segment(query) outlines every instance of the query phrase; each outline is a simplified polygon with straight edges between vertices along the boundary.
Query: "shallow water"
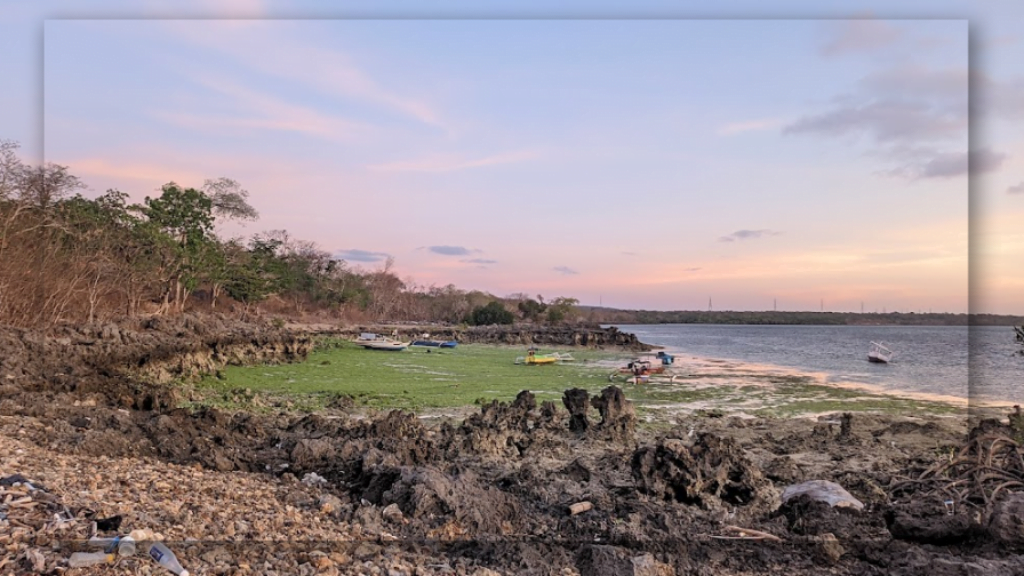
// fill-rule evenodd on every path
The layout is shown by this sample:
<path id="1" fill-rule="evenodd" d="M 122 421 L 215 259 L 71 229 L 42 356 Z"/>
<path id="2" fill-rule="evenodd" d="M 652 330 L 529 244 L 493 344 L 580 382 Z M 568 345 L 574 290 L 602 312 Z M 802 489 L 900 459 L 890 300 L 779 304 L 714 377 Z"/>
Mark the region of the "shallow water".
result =
<path id="1" fill-rule="evenodd" d="M 884 393 L 909 393 L 913 396 L 985 403 L 1017 403 L 1023 401 L 1024 357 L 1016 352 L 1023 348 L 1015 342 L 1011 327 L 920 326 L 817 326 L 661 324 L 657 325 L 616 325 L 621 331 L 633 333 L 643 342 L 662 346 L 677 355 L 677 362 L 689 363 L 703 371 L 716 360 L 727 360 L 732 371 L 785 370 L 826 384 L 859 387 Z M 871 341 L 882 341 L 897 354 L 891 364 L 876 364 L 866 361 Z"/>

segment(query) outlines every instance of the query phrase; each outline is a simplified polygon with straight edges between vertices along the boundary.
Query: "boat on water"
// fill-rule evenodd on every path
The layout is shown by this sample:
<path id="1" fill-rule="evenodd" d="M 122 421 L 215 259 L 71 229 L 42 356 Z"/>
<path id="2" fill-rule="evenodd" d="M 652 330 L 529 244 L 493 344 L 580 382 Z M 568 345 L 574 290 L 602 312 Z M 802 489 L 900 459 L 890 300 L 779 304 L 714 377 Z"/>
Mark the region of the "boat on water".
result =
<path id="1" fill-rule="evenodd" d="M 868 358 L 869 362 L 878 363 L 888 363 L 892 360 L 894 353 L 882 343 L 871 341 L 872 346 L 868 353 Z"/>
<path id="2" fill-rule="evenodd" d="M 390 351 L 400 351 L 405 349 L 411 344 L 408 342 L 403 342 L 385 336 L 372 333 L 362 333 L 355 341 L 355 343 L 367 349 Z"/>

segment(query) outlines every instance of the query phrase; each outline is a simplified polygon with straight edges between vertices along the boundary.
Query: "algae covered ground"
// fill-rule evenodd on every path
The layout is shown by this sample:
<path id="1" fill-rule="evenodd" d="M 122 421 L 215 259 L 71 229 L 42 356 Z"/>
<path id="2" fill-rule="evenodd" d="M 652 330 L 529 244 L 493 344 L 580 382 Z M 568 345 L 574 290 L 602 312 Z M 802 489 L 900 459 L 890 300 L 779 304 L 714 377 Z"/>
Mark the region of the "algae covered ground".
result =
<path id="1" fill-rule="evenodd" d="M 557 400 L 565 389 L 577 387 L 597 391 L 609 384 L 608 375 L 618 363 L 628 361 L 622 352 L 558 348 L 543 349 L 540 353 L 557 351 L 571 354 L 573 361 L 549 365 L 524 365 L 515 363 L 516 358 L 526 354 L 526 350 L 516 347 L 465 343 L 453 349 L 444 349 L 412 347 L 400 352 L 366 350 L 350 342 L 332 341 L 319 348 L 304 363 L 241 367 L 231 366 L 203 379 L 199 388 L 229 394 L 241 389 L 256 393 L 303 395 L 325 398 L 341 395 L 351 396 L 358 404 L 371 407 L 412 409 L 460 407 L 495 399 L 508 402 L 523 390 L 530 390 L 541 400 Z"/>
<path id="2" fill-rule="evenodd" d="M 613 383 L 621 387 L 628 398 L 637 405 L 642 421 L 670 420 L 679 413 L 744 414 L 755 416 L 802 416 L 843 411 L 897 414 L 928 413 L 937 415 L 958 413 L 959 407 L 944 403 L 903 398 L 832 386 L 814 381 L 811 377 L 782 373 L 730 370 L 727 364 L 699 362 L 681 358 L 662 375 L 639 387 L 626 381 L 626 376 L 611 375 L 633 357 L 628 351 L 569 348 L 550 348 L 539 351 L 570 353 L 573 361 L 550 365 L 522 365 L 514 362 L 526 352 L 522 347 L 481 344 L 462 344 L 454 349 L 412 348 L 399 352 L 369 351 L 345 340 L 327 340 L 302 363 L 240 367 L 232 365 L 200 380 L 192 405 L 271 407 L 279 406 L 310 411 L 350 398 L 356 405 L 373 409 L 404 409 L 424 413 L 456 409 L 497 400 L 509 403 L 522 390 L 530 390 L 539 401 L 550 400 L 559 403 L 565 389 L 582 388 L 594 394 Z"/>

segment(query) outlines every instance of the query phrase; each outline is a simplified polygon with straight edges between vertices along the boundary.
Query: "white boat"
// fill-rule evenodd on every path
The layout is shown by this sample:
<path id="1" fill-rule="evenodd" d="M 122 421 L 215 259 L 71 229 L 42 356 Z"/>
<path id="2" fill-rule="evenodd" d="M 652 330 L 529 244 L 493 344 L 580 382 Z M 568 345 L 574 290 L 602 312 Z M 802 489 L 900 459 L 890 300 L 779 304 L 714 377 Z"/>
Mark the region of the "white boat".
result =
<path id="1" fill-rule="evenodd" d="M 882 343 L 871 341 L 872 346 L 868 354 L 868 358 L 869 362 L 880 363 L 889 363 L 895 354 Z"/>
<path id="2" fill-rule="evenodd" d="M 391 351 L 400 351 L 405 349 L 409 346 L 410 342 L 402 342 L 385 336 L 372 333 L 362 333 L 355 341 L 355 343 L 367 349 Z"/>

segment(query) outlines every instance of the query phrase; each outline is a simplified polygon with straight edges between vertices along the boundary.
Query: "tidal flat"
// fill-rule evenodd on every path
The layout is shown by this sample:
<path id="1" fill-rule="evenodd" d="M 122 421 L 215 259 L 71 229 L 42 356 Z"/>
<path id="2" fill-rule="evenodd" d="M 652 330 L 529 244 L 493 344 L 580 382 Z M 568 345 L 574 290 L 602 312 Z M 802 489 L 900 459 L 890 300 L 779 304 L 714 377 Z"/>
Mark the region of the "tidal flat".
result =
<path id="1" fill-rule="evenodd" d="M 752 416 L 813 417 L 835 411 L 959 415 L 964 407 L 949 402 L 910 398 L 822 383 L 809 376 L 769 370 L 752 370 L 725 362 L 708 362 L 683 356 L 647 382 L 636 386 L 617 370 L 636 358 L 647 358 L 657 367 L 661 362 L 652 355 L 621 350 L 550 347 L 538 351 L 568 353 L 573 360 L 549 365 L 523 365 L 515 362 L 527 353 L 520 345 L 461 344 L 453 349 L 411 347 L 401 352 L 370 351 L 344 339 L 325 339 L 303 363 L 247 366 L 227 366 L 189 386 L 194 388 L 187 405 L 270 410 L 283 407 L 311 412 L 344 399 L 358 408 L 374 410 L 408 409 L 422 416 L 454 415 L 452 411 L 494 401 L 511 402 L 521 390 L 533 392 L 539 403 L 548 400 L 559 403 L 565 389 L 582 388 L 595 395 L 610 385 L 618 385 L 637 408 L 642 422 L 671 421 L 676 417 L 695 413 Z"/>

